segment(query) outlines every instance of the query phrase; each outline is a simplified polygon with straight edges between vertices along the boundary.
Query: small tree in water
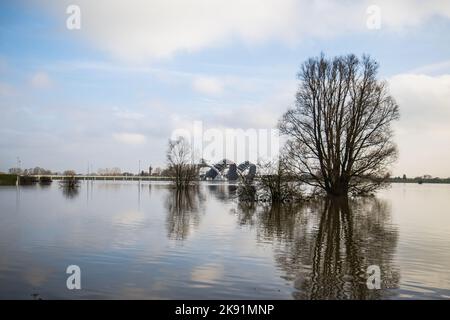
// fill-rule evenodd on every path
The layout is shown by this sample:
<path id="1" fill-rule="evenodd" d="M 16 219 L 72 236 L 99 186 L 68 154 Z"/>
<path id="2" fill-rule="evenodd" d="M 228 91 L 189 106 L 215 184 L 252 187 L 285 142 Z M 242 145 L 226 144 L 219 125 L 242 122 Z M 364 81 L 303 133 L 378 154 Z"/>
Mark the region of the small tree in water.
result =
<path id="1" fill-rule="evenodd" d="M 257 184 L 261 199 L 267 199 L 273 204 L 279 204 L 293 201 L 300 198 L 300 187 L 297 182 L 290 179 L 288 167 L 285 165 L 287 164 L 284 158 L 280 157 L 279 159 L 270 161 L 262 162 L 258 163 L 258 182 Z"/>
<path id="2" fill-rule="evenodd" d="M 168 168 L 169 173 L 173 180 L 177 190 L 182 190 L 191 185 L 198 179 L 198 166 L 194 163 L 193 154 L 190 146 L 184 137 L 180 137 L 175 140 L 169 140 L 168 147 L 167 156 Z"/>
<path id="3" fill-rule="evenodd" d="M 281 156 L 277 159 L 258 161 L 256 177 L 246 175 L 238 171 L 239 179 L 238 197 L 241 202 L 253 203 L 254 202 L 268 202 L 274 205 L 286 203 L 301 199 L 305 199 L 301 191 L 301 184 L 294 180 L 288 175 L 290 174 L 285 161 Z"/>
<path id="4" fill-rule="evenodd" d="M 365 55 L 359 60 L 354 54 L 328 59 L 322 56 L 306 60 L 297 76 L 301 82 L 297 93 L 295 106 L 284 114 L 279 125 L 280 131 L 288 137 L 286 148 L 288 165 L 295 173 L 298 179 L 310 185 L 320 188 L 330 195 L 345 196 L 349 194 L 370 194 L 384 184 L 389 176 L 389 166 L 397 157 L 396 147 L 392 140 L 391 121 L 399 119 L 399 108 L 388 92 L 386 83 L 377 79 L 378 63 Z"/>

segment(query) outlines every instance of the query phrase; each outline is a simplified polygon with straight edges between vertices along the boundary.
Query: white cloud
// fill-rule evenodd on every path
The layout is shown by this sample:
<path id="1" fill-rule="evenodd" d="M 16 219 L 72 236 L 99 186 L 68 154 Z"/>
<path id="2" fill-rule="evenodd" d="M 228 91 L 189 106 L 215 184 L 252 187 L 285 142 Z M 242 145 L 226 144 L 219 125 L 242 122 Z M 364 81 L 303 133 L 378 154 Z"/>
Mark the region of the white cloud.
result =
<path id="1" fill-rule="evenodd" d="M 396 140 L 399 146 L 400 156 L 394 172 L 399 175 L 405 173 L 411 176 L 417 176 L 425 174 L 430 174 L 434 176 L 449 177 L 450 150 L 448 146 L 450 142 L 450 75 L 432 76 L 420 74 L 399 74 L 389 79 L 391 93 L 398 103 L 400 107 L 401 119 L 396 125 Z"/>
<path id="2" fill-rule="evenodd" d="M 217 95 L 222 93 L 224 89 L 224 85 L 219 79 L 211 77 L 199 76 L 201 77 L 196 77 L 193 81 L 193 89 L 203 94 L 210 95 Z"/>
<path id="3" fill-rule="evenodd" d="M 450 60 L 446 60 L 448 61 L 443 61 L 423 66 L 420 67 L 410 71 L 409 73 L 414 74 L 436 75 L 449 74 L 450 72 Z"/>
<path id="4" fill-rule="evenodd" d="M 49 88 L 52 86 L 52 82 L 50 78 L 47 73 L 43 72 L 37 72 L 30 77 L 30 81 L 31 85 L 35 88 L 44 89 Z"/>
<path id="5" fill-rule="evenodd" d="M 450 17 L 450 2 L 446 0 L 431 0 L 427 1 L 417 0 L 398 0 L 394 1 L 386 0 L 371 1 L 381 8 L 382 20 L 386 27 L 399 29 L 400 28 L 405 28 L 419 25 L 429 19 L 435 16 L 440 16 L 448 18 Z"/>
<path id="6" fill-rule="evenodd" d="M 130 145 L 140 145 L 145 143 L 146 142 L 146 138 L 145 136 L 141 134 L 131 133 L 115 133 L 114 135 L 113 133 L 113 138 L 118 142 Z"/>
<path id="7" fill-rule="evenodd" d="M 401 108 L 401 118 L 402 116 L 401 126 L 409 130 L 421 130 L 429 128 L 435 128 L 441 125 L 447 128 L 450 121 L 450 75 L 431 76 L 420 74 L 400 74 L 390 78 L 389 82 L 392 95 L 395 97 Z"/>
<path id="8" fill-rule="evenodd" d="M 127 110 L 122 110 L 118 108 L 114 107 L 116 108 L 113 108 L 114 112 L 113 115 L 117 118 L 123 120 L 139 120 L 144 118 L 145 117 L 144 114 Z"/>
<path id="9" fill-rule="evenodd" d="M 237 40 L 247 44 L 259 43 L 274 40 L 289 43 L 295 43 L 308 36 L 331 36 L 349 32 L 369 32 L 366 26 L 368 6 L 375 4 L 381 8 L 381 29 L 402 29 L 419 25 L 435 16 L 450 17 L 450 2 L 445 0 L 422 1 L 418 0 L 367 0 L 363 1 L 295 0 L 188 0 L 118 0 L 114 1 L 104 0 L 91 1 L 80 0 L 76 2 L 81 7 L 81 30 L 77 31 L 89 39 L 92 44 L 118 57 L 131 60 L 151 59 L 171 56 L 179 52 L 191 52 L 210 47 L 227 45 L 230 41 Z M 66 17 L 60 13 L 73 1 L 46 1 L 45 3 L 61 19 Z"/>

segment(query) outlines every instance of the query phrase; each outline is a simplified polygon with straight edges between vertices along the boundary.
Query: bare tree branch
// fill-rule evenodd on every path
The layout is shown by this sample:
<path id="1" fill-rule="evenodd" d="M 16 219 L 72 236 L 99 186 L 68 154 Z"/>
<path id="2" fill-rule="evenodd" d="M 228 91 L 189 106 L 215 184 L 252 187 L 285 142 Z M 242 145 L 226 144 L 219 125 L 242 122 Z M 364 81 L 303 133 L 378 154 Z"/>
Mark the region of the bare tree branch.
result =
<path id="1" fill-rule="evenodd" d="M 301 82 L 296 97 L 296 105 L 284 114 L 279 124 L 280 131 L 289 138 L 285 149 L 288 164 L 299 180 L 322 189 L 331 195 L 343 195 L 373 192 L 383 184 L 389 176 L 389 166 L 397 159 L 397 150 L 392 138 L 391 122 L 399 118 L 399 107 L 389 93 L 385 82 L 377 80 L 378 64 L 367 55 L 359 59 L 354 55 L 342 56 L 328 59 L 322 56 L 308 59 L 301 67 L 298 77 Z"/>
<path id="2" fill-rule="evenodd" d="M 168 167 L 170 175 L 173 179 L 174 184 L 177 190 L 181 190 L 184 189 L 198 180 L 198 166 L 194 162 L 194 161 L 190 146 L 184 137 L 180 137 L 175 140 L 169 140 L 168 146 L 167 157 Z"/>

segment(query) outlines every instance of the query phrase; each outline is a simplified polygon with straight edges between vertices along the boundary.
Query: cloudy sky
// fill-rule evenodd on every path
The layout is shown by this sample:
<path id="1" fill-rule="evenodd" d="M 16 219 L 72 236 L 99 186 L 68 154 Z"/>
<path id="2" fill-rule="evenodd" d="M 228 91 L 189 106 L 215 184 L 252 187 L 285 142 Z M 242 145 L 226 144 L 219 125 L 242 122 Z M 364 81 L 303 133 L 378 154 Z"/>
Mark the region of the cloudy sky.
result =
<path id="1" fill-rule="evenodd" d="M 85 172 L 89 161 L 93 169 L 118 166 L 124 171 L 137 172 L 139 158 L 143 168 L 151 163 L 154 167 L 164 165 L 166 144 L 173 130 L 190 126 L 193 121 L 201 120 L 206 128 L 272 128 L 286 108 L 292 105 L 297 84 L 296 73 L 302 61 L 323 51 L 328 56 L 351 53 L 359 55 L 367 53 L 380 62 L 380 77 L 389 81 L 391 92 L 401 107 L 401 119 L 395 126 L 400 155 L 393 174 L 450 176 L 450 2 L 445 0 L 356 1 L 250 0 L 144 0 L 108 1 L 104 0 L 38 1 L 0 1 L 0 172 L 15 166 L 19 156 L 23 167 L 39 166 L 56 170 L 74 169 Z M 66 11 L 70 4 L 78 5 L 81 13 L 80 29 L 67 29 L 67 20 L 71 14 Z M 373 23 L 378 11 L 381 17 L 379 28 Z"/>

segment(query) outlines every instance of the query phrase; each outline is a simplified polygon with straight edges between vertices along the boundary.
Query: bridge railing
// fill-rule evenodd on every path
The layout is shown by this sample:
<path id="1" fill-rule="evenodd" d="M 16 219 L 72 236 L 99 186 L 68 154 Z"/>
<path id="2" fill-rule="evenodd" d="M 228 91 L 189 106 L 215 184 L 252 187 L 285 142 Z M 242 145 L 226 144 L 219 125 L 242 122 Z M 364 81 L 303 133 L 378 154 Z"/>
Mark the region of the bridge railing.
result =
<path id="1" fill-rule="evenodd" d="M 135 181 L 139 180 L 150 181 L 167 181 L 172 179 L 172 177 L 166 176 L 134 176 L 112 175 L 105 176 L 101 175 L 76 175 L 72 176 L 66 175 L 29 175 L 30 177 L 34 177 L 40 179 L 40 177 L 49 177 L 53 180 L 61 180 L 65 179 L 74 178 L 80 180 L 121 180 L 125 181 L 128 180 Z"/>

